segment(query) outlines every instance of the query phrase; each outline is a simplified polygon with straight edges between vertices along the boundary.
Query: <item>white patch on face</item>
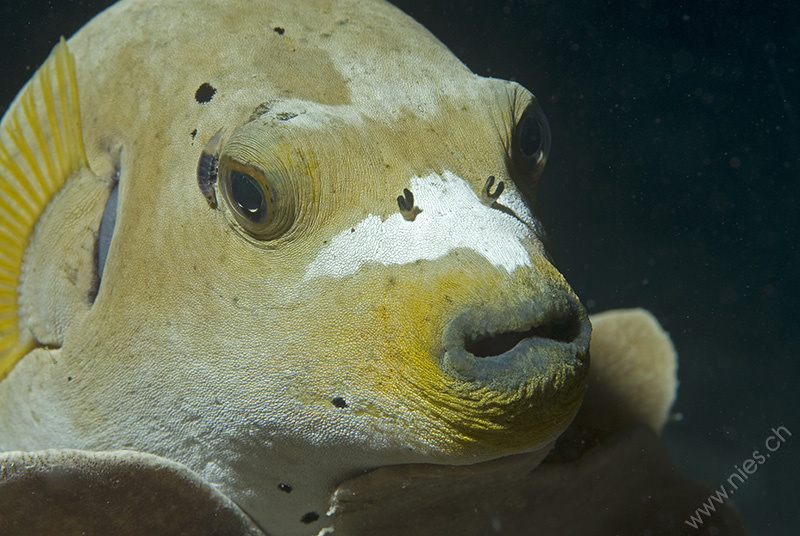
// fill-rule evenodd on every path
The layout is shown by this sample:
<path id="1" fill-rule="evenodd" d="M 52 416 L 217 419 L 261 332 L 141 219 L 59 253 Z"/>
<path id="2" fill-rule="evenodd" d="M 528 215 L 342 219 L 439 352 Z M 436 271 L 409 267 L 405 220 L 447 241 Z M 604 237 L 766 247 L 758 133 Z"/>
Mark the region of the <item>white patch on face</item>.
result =
<path id="1" fill-rule="evenodd" d="M 335 236 L 310 264 L 305 275 L 305 279 L 321 276 L 342 277 L 357 272 L 361 266 L 370 263 L 379 263 L 384 265 L 413 263 L 419 260 L 433 260 L 444 256 L 453 250 L 461 248 L 476 251 L 496 266 L 511 272 L 518 267 L 531 265 L 530 254 L 521 241 L 532 235 L 531 227 L 508 213 L 485 205 L 468 183 L 453 173 L 446 170 L 442 176 L 434 172 L 426 177 L 413 177 L 409 188 L 413 194 L 415 206 L 422 209 L 413 222 L 405 220 L 399 211 L 382 221 L 380 216 L 371 214 L 352 229 L 347 229 Z M 525 209 L 519 216 L 523 220 L 533 222 L 527 207 L 511 193 L 504 192 L 498 202 L 507 206 L 514 205 Z"/>

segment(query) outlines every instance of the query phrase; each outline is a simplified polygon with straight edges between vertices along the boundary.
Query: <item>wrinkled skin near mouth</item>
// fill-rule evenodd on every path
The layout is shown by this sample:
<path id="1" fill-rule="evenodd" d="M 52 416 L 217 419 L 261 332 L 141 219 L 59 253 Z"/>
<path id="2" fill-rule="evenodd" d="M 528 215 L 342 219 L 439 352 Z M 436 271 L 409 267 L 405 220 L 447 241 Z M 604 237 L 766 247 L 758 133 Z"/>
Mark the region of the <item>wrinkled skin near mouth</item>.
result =
<path id="1" fill-rule="evenodd" d="M 560 276 L 550 281 L 526 271 L 510 277 L 497 270 L 477 270 L 430 278 L 427 271 L 436 269 L 435 265 L 422 263 L 413 277 L 402 277 L 403 268 L 390 278 L 393 282 L 369 309 L 385 312 L 377 318 L 368 317 L 355 331 L 358 339 L 367 338 L 379 343 L 377 350 L 388 367 L 381 373 L 381 383 L 368 400 L 381 400 L 387 416 L 399 425 L 385 431 L 403 438 L 417 451 L 426 453 L 434 463 L 469 463 L 544 448 L 557 438 L 570 423 L 580 404 L 586 385 L 591 327 L 585 309 Z M 378 380 L 370 373 L 361 376 L 359 390 Z"/>

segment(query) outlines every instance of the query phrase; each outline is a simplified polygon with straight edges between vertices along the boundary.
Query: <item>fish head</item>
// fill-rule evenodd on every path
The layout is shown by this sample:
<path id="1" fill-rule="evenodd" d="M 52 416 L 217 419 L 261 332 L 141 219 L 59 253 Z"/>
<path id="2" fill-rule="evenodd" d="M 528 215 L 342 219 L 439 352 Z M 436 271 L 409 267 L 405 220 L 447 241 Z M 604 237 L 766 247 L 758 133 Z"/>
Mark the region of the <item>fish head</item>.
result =
<path id="1" fill-rule="evenodd" d="M 586 388 L 590 325 L 584 309 L 543 246 L 544 231 L 530 208 L 550 147 L 549 125 L 535 97 L 518 84 L 474 75 L 423 29 L 383 2 L 342 4 L 336 20 L 306 3 L 270 2 L 273 13 L 243 2 L 231 17 L 198 17 L 214 31 L 198 32 L 193 24 L 170 25 L 192 11 L 179 2 L 155 5 L 145 1 L 120 3 L 69 40 L 78 62 L 62 50 L 64 66 L 36 83 L 43 96 L 56 85 L 64 98 L 24 97 L 0 138 L 19 163 L 33 144 L 45 155 L 62 137 L 41 135 L 43 119 L 15 134 L 16 121 L 35 112 L 45 118 L 54 102 L 72 119 L 64 134 L 73 162 L 40 200 L 21 230 L 15 257 L 22 275 L 4 286 L 13 314 L 15 353 L 0 363 L 8 376 L 0 382 L 0 449 L 13 450 L 64 448 L 98 451 L 125 449 L 161 456 L 186 466 L 223 491 L 265 527 L 295 525 L 308 504 L 318 513 L 339 483 L 366 470 L 399 463 L 471 464 L 520 453 L 546 452 L 575 416 Z M 107 29 L 124 26 L 148 34 L 131 41 Z M 283 35 L 275 23 L 297 21 Z M 293 487 L 291 510 L 283 494 Z"/>
<path id="2" fill-rule="evenodd" d="M 247 403 L 254 422 L 268 423 L 269 437 L 288 436 L 327 448 L 342 447 L 386 464 L 411 462 L 468 463 L 545 448 L 565 429 L 579 407 L 586 381 L 590 327 L 584 308 L 546 255 L 540 224 L 533 216 L 520 189 L 532 191 L 546 161 L 550 140 L 548 124 L 534 96 L 515 83 L 476 78 L 471 99 L 441 99 L 420 110 L 390 110 L 379 119 L 353 109 L 293 99 L 276 100 L 259 106 L 244 123 L 224 131 L 214 156 L 216 163 L 215 210 L 204 209 L 195 232 L 205 258 L 164 277 L 180 278 L 191 303 L 169 305 L 191 317 L 173 326 L 204 326 L 176 337 L 188 344 L 195 359 L 219 367 L 212 376 L 227 398 Z"/>

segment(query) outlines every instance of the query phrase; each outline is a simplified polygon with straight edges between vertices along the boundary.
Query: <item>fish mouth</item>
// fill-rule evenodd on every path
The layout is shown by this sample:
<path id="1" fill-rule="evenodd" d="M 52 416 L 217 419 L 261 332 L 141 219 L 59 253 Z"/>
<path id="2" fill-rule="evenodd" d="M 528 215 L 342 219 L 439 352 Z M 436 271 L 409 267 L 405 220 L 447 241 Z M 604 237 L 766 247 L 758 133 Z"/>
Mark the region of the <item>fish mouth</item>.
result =
<path id="1" fill-rule="evenodd" d="M 579 334 L 580 324 L 571 319 L 557 319 L 553 322 L 530 326 L 521 330 L 514 330 L 497 333 L 492 332 L 479 334 L 474 331 L 471 335 L 471 340 L 466 340 L 464 345 L 467 352 L 477 357 L 484 358 L 503 355 L 512 350 L 518 345 L 535 338 L 542 339 L 549 339 L 562 342 L 570 342 L 575 340 Z"/>
<path id="2" fill-rule="evenodd" d="M 549 384 L 549 380 L 570 371 L 577 373 L 588 365 L 589 345 L 591 327 L 586 311 L 574 294 L 568 291 L 558 291 L 545 298 L 529 298 L 511 306 L 507 305 L 501 309 L 493 307 L 481 307 L 466 311 L 455 318 L 444 330 L 440 365 L 443 371 L 463 381 L 480 383 L 506 389 L 516 389 L 534 379 L 539 384 Z"/>

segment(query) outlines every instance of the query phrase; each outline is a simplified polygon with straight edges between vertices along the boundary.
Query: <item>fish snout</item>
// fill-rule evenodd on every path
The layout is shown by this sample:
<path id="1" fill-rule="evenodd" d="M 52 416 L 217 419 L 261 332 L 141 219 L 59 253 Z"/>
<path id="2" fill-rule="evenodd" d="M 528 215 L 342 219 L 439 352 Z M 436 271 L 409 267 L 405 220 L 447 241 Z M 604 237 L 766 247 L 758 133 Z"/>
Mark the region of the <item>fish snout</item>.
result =
<path id="1" fill-rule="evenodd" d="M 491 301 L 478 299 L 471 304 L 462 303 L 442 326 L 439 354 L 435 359 L 440 381 L 429 385 L 424 381 L 415 386 L 425 393 L 424 399 L 437 401 L 428 410 L 437 426 L 451 439 L 436 448 L 442 453 L 459 453 L 471 461 L 547 448 L 566 429 L 579 409 L 587 384 L 591 327 L 586 311 L 569 287 L 560 283 L 553 286 L 529 284 L 521 293 L 519 286 L 509 285 L 507 293 Z"/>
<path id="2" fill-rule="evenodd" d="M 582 375 L 582 371 L 588 368 L 589 345 L 591 326 L 585 309 L 570 289 L 560 289 L 543 296 L 530 296 L 518 302 L 499 307 L 470 309 L 455 318 L 444 330 L 441 364 L 442 371 L 461 380 L 510 389 L 515 389 L 534 380 L 562 377 L 566 374 Z"/>

